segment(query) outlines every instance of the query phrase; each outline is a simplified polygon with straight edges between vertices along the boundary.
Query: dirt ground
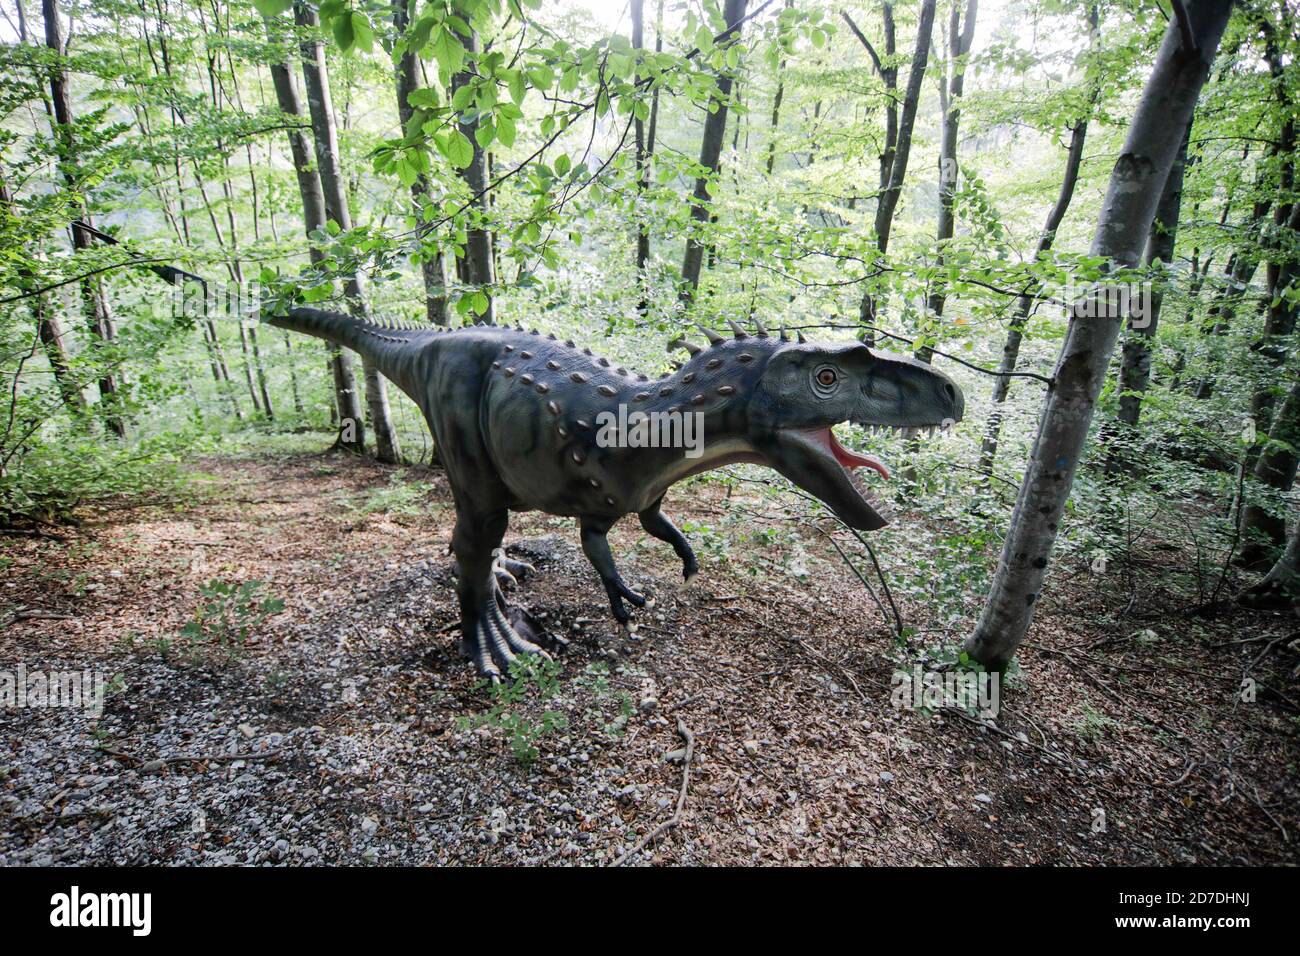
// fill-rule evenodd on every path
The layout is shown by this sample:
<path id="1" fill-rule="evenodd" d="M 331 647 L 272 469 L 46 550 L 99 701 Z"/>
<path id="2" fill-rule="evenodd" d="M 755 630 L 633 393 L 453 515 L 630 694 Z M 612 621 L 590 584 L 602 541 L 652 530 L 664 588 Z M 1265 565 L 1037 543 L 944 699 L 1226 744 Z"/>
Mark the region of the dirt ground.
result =
<path id="1" fill-rule="evenodd" d="M 91 511 L 82 525 L 0 535 L 0 671 L 98 670 L 113 678 L 102 717 L 67 708 L 0 707 L 0 864 L 612 863 L 671 864 L 1295 864 L 1300 818 L 1295 671 L 1300 650 L 1295 618 L 1235 610 L 1192 620 L 1152 577 L 1139 598 L 1066 569 L 1054 576 L 996 720 L 895 707 L 890 678 L 910 647 L 898 644 L 876 605 L 820 534 L 802 534 L 798 557 L 813 573 L 790 573 L 791 554 L 780 541 L 758 555 L 701 549 L 701 579 L 684 589 L 673 553 L 626 520 L 610 536 L 626 579 L 653 598 L 634 635 L 618 632 L 570 522 L 539 515 L 512 515 L 509 549 L 538 568 L 509 594 L 552 634 L 565 637 L 552 697 L 541 699 L 548 682 L 525 683 L 491 723 L 493 700 L 458 654 L 448 543 L 453 515 L 445 476 L 433 469 L 394 483 L 392 469 L 334 453 L 203 460 L 199 496 L 160 494 Z M 207 581 L 259 582 L 285 604 L 233 651 L 181 637 Z M 669 495 L 674 519 L 711 523 L 748 494 L 699 481 Z M 903 604 L 903 619 L 926 632 L 928 608 Z"/>

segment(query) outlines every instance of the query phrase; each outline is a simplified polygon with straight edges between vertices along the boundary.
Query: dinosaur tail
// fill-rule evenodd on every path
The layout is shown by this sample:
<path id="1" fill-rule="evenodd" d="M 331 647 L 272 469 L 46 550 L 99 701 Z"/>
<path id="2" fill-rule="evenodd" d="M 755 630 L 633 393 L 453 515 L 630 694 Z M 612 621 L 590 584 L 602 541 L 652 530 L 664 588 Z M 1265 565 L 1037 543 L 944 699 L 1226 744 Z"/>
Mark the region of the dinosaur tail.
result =
<path id="1" fill-rule="evenodd" d="M 417 365 L 424 350 L 420 348 L 436 333 L 433 329 L 405 327 L 377 322 L 334 311 L 297 306 L 283 315 L 270 316 L 265 320 L 269 325 L 314 336 L 355 351 L 415 400 L 419 402 L 416 392 L 419 380 Z"/>
<path id="2" fill-rule="evenodd" d="M 337 312 L 304 307 L 290 309 L 287 314 L 270 316 L 264 320 L 270 325 L 315 336 L 356 351 L 385 377 L 396 384 L 420 405 L 417 393 L 420 378 L 418 365 L 425 350 L 419 347 L 428 342 L 435 333 L 434 329 L 409 327 L 372 321 Z M 172 285 L 188 279 L 201 284 L 206 299 L 209 283 L 202 277 L 170 266 L 148 265 L 147 269 Z M 118 239 L 74 219 L 71 224 L 99 241 L 112 245 L 120 244 Z"/>

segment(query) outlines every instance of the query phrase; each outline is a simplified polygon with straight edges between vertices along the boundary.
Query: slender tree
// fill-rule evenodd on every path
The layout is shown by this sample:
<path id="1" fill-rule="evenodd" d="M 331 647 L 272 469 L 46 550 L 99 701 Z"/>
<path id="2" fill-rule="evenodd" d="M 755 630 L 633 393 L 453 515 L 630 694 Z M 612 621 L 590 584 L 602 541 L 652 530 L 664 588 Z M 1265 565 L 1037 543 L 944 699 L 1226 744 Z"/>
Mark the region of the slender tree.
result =
<path id="1" fill-rule="evenodd" d="M 327 220 L 322 184 L 313 160 L 313 149 L 305 130 L 310 126 L 301 102 L 294 71 L 291 67 L 292 53 L 286 48 L 281 56 L 271 58 L 270 71 L 279 109 L 289 121 L 286 132 L 303 211 L 304 228 L 309 238 L 308 254 L 313 265 L 321 263 L 322 255 L 313 238 L 325 231 Z M 339 429 L 336 445 L 358 452 L 365 452 L 364 413 L 362 409 L 351 353 L 336 345 L 329 345 L 330 367 L 335 393 L 334 420 Z M 268 34 L 275 43 L 273 26 L 279 22 L 267 19 Z"/>
<path id="2" fill-rule="evenodd" d="M 460 115 L 459 130 L 472 144 L 473 150 L 470 164 L 462 170 L 462 176 L 471 197 L 470 220 L 466 235 L 465 255 L 458 263 L 461 280 L 474 287 L 487 297 L 487 308 L 479 318 L 489 324 L 495 324 L 495 308 L 493 290 L 496 281 L 494 237 L 489 225 L 490 201 L 488 193 L 490 181 L 488 152 L 478 141 L 479 118 L 472 107 Z M 471 28 L 469 33 L 459 35 L 468 57 L 472 61 L 479 51 L 478 37 Z M 474 74 L 469 68 L 453 76 L 452 85 L 453 93 L 474 80 Z"/>
<path id="3" fill-rule="evenodd" d="M 301 39 L 304 77 L 312 128 L 316 162 L 322 189 L 326 217 L 345 231 L 353 228 L 340 161 L 337 131 L 323 44 L 317 34 L 318 24 L 316 12 L 302 0 L 295 3 L 295 19 L 305 33 Z M 384 380 L 371 363 L 362 361 L 366 388 L 366 403 L 376 435 L 376 457 L 382 462 L 395 463 L 402 459 Z M 344 277 L 344 290 L 349 309 L 359 317 L 368 318 L 368 310 L 359 275 L 352 272 Z"/>
<path id="4" fill-rule="evenodd" d="M 719 169 L 728 113 L 728 104 L 732 95 L 734 78 L 730 71 L 724 70 L 717 76 L 715 97 L 718 109 L 706 113 L 702 132 L 699 165 L 704 172 L 695 180 L 690 209 L 692 225 L 687 237 L 682 269 L 681 300 L 689 307 L 697 291 L 707 243 L 702 236 L 703 227 L 710 221 L 710 200 L 708 185 Z M 725 0 L 724 17 L 728 44 L 738 42 L 748 0 Z"/>
<path id="5" fill-rule="evenodd" d="M 927 66 L 936 4 L 935 0 L 922 0 L 919 16 L 917 36 L 900 118 L 894 153 L 890 163 L 889 181 L 881 193 L 874 224 L 877 250 L 881 258 L 887 253 L 892 226 L 907 170 L 915 121 L 925 72 Z M 873 326 L 876 320 L 877 302 L 869 286 L 861 301 L 859 315 L 863 326 Z M 874 335 L 868 330 L 864 335 L 864 341 L 874 342 Z"/>
<path id="6" fill-rule="evenodd" d="M 80 193 L 82 186 L 78 169 L 78 148 L 74 116 L 65 59 L 65 49 L 61 16 L 57 0 L 42 0 L 46 44 L 53 56 L 49 70 L 49 85 L 54 116 L 55 140 L 60 169 L 68 189 L 75 194 Z M 79 282 L 82 307 L 87 327 L 93 339 L 103 343 L 111 342 L 116 336 L 115 324 L 100 278 L 94 275 Z M 126 437 L 126 426 L 120 405 L 118 376 L 107 366 L 99 376 L 98 385 L 105 425 L 117 437 Z M 70 232 L 73 248 L 83 252 L 92 246 L 93 240 L 83 230 L 72 228 Z M 76 210 L 79 220 L 93 225 L 89 210 L 84 205 Z"/>
<path id="7" fill-rule="evenodd" d="M 445 258 L 440 248 L 435 251 L 425 250 L 421 255 L 421 271 L 425 293 L 426 315 L 430 323 L 441 326 L 448 325 Z M 408 131 L 415 112 L 410 103 L 410 96 L 421 88 L 419 54 L 407 44 L 395 60 L 395 81 L 398 113 L 403 131 Z M 433 185 L 428 172 L 419 171 L 410 186 L 413 209 L 418 222 L 427 222 L 426 206 L 433 200 Z M 408 0 L 392 0 L 392 13 L 394 28 L 399 39 L 405 35 L 409 24 Z"/>
<path id="8" fill-rule="evenodd" d="M 883 59 L 878 53 L 865 34 L 846 11 L 841 11 L 841 15 L 866 51 L 884 86 L 885 132 L 883 147 L 879 155 L 879 183 L 877 195 L 877 210 L 883 202 L 897 146 L 898 126 L 898 98 L 897 91 L 898 69 L 896 62 L 896 30 L 892 3 L 882 3 L 882 15 L 885 47 Z"/>
<path id="9" fill-rule="evenodd" d="M 1005 404 L 1009 394 L 1012 380 L 1011 374 L 1016 370 L 1026 322 L 1037 298 L 1036 292 L 1026 292 L 1018 296 L 1014 312 L 1008 325 L 992 395 L 992 410 L 986 424 L 979 460 L 980 471 L 991 475 L 996 458 Z M 1065 165 L 1057 197 L 1047 216 L 1035 248 L 1033 261 L 1038 262 L 1051 250 L 1058 230 L 1071 204 L 1078 180 L 1089 123 L 1099 97 L 1099 87 L 1094 83 L 1091 88 L 1086 111 L 1071 127 Z M 1095 51 L 1099 42 L 1099 16 L 1094 3 L 1088 9 L 1090 46 Z"/>
<path id="10" fill-rule="evenodd" d="M 964 21 L 958 3 L 952 2 L 948 30 L 948 56 L 945 66 L 946 76 L 940 77 L 941 134 L 939 156 L 939 208 L 936 232 L 937 266 L 942 270 L 947 244 L 952 240 L 955 229 L 955 205 L 958 176 L 958 140 L 961 100 L 963 94 L 967 61 L 973 39 L 977 10 L 977 0 L 967 0 Z M 943 313 L 947 297 L 946 283 L 936 278 L 927 302 L 927 323 L 936 323 Z M 929 363 L 933 352 L 927 334 L 914 352 L 919 360 Z"/>
<path id="11" fill-rule="evenodd" d="M 649 311 L 648 269 L 651 256 L 651 240 L 647 221 L 643 210 L 639 210 L 637 218 L 637 230 L 635 248 L 635 264 L 638 287 L 638 315 L 644 317 Z M 643 206 L 649 186 L 650 163 L 651 157 L 647 148 L 646 123 L 639 115 L 634 118 L 634 132 L 637 191 L 640 202 Z M 639 53 L 644 50 L 644 0 L 631 0 L 632 33 L 631 42 L 633 49 Z M 642 77 L 638 74 L 636 81 L 639 86 Z"/>
<path id="12" fill-rule="evenodd" d="M 1176 244 L 1190 131 L 1189 125 L 1162 191 L 1147 241 L 1144 262 L 1149 270 L 1160 270 L 1160 278 L 1153 281 L 1150 300 L 1143 325 L 1139 328 L 1129 327 L 1123 343 L 1118 382 L 1119 400 L 1117 419 L 1122 425 L 1135 426 L 1139 419 L 1142 401 L 1150 381 L 1152 342 L 1156 333 Z M 1112 455 L 1107 464 L 1112 470 L 1119 466 L 1120 456 Z"/>
<path id="13" fill-rule="evenodd" d="M 981 616 L 965 648 L 972 658 L 989 668 L 1004 669 L 1025 636 L 1039 599 L 1053 547 L 1106 371 L 1125 317 L 1099 308 L 1100 316 L 1072 315 L 996 572 Z M 1113 170 L 1092 246 L 1092 253 L 1122 269 L 1137 266 L 1163 184 L 1169 174 L 1229 16 L 1230 3 L 1219 0 L 1174 0 L 1174 13 Z"/>

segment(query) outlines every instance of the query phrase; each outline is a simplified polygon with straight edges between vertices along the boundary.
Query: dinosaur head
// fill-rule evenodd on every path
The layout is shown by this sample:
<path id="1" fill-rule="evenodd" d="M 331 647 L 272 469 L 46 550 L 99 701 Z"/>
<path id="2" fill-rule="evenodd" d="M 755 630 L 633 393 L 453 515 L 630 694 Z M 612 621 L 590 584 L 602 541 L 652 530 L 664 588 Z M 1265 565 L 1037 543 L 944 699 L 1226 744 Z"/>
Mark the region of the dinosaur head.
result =
<path id="1" fill-rule="evenodd" d="M 888 470 L 878 459 L 843 448 L 833 432 L 834 426 L 841 423 L 909 429 L 945 428 L 963 418 L 964 398 L 961 389 L 944 374 L 917 360 L 878 351 L 859 343 L 801 343 L 778 344 L 763 367 L 748 408 L 749 441 L 771 467 L 830 507 L 842 520 L 855 529 L 874 530 L 887 524 L 866 497 L 865 486 L 852 470 L 869 467 L 888 479 Z"/>

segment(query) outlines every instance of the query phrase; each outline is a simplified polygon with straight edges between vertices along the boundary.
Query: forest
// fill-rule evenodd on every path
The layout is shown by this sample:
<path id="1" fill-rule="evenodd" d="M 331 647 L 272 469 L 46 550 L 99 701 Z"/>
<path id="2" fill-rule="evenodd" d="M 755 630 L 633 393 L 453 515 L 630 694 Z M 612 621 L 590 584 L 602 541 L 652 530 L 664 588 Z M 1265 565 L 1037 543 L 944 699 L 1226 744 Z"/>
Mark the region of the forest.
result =
<path id="1" fill-rule="evenodd" d="M 1300 516 L 1294 487 L 1300 455 L 1300 207 L 1296 186 L 1300 5 L 1278 0 L 0 0 L 0 864 L 1293 864 L 1300 817 Z M 699 416 L 699 453 L 570 445 L 568 409 L 625 402 Z M 573 479 L 569 453 L 624 477 Z M 72 674 L 85 706 L 50 699 Z"/>

